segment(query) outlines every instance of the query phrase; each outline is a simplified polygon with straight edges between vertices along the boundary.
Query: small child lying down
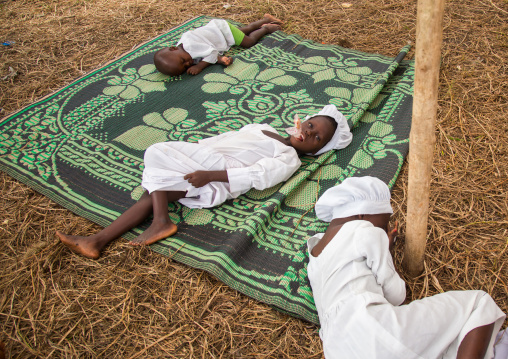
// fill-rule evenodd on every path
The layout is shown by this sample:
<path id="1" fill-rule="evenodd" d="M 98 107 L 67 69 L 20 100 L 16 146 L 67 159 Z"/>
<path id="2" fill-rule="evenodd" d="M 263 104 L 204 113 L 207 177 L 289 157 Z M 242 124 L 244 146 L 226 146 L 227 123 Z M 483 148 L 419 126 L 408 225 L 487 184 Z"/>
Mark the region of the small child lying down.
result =
<path id="1" fill-rule="evenodd" d="M 487 293 L 475 290 L 446 292 L 401 306 L 406 295 L 404 282 L 396 272 L 389 249 L 398 230 L 389 226 L 389 220 L 392 213 L 389 188 L 381 180 L 371 177 L 347 178 L 343 183 L 326 191 L 316 204 L 315 209 L 318 218 L 331 224 L 325 233 L 316 235 L 308 240 L 309 260 L 308 273 L 321 325 L 320 333 L 326 358 L 384 358 L 391 359 L 430 358 L 492 358 L 494 354 L 494 340 L 506 316 Z"/>
<path id="2" fill-rule="evenodd" d="M 229 50 L 231 46 L 235 45 L 248 48 L 254 45 L 265 35 L 280 30 L 282 22 L 278 19 L 269 14 L 265 14 L 263 18 L 244 27 L 238 28 L 230 24 L 225 20 L 216 19 L 212 20 L 206 25 L 191 31 L 185 32 L 182 36 L 176 47 L 174 46 L 160 50 L 154 55 L 154 63 L 156 67 L 161 73 L 172 76 L 176 76 L 186 72 L 191 75 L 197 75 L 205 68 L 212 64 L 217 63 L 228 66 L 232 63 L 232 58 L 221 55 L 223 52 Z"/>
<path id="3" fill-rule="evenodd" d="M 298 135 L 284 137 L 268 124 L 248 124 L 238 131 L 231 131 L 193 143 L 172 141 L 154 144 L 145 151 L 142 186 L 147 190 L 138 201 L 108 226 L 96 234 L 87 237 L 71 235 L 57 231 L 58 238 L 73 251 L 92 259 L 98 259 L 101 251 L 107 244 L 141 223 L 153 213 L 151 226 L 131 243 L 135 245 L 149 245 L 176 233 L 178 227 L 170 220 L 168 212 L 168 203 L 177 201 L 190 208 L 209 208 L 217 206 L 229 199 L 235 198 L 253 188 L 260 190 L 271 187 L 290 178 L 301 165 L 300 154 L 319 155 L 328 151 L 347 147 L 353 138 L 345 118 L 334 105 L 326 105 L 320 112 L 308 117 L 301 125 Z"/>

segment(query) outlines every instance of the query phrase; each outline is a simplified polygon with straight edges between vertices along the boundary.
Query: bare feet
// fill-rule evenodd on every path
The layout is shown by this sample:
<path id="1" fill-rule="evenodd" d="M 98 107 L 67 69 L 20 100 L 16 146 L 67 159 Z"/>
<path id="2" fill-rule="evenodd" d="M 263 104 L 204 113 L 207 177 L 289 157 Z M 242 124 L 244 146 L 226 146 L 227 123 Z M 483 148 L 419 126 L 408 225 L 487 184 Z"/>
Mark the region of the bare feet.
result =
<path id="1" fill-rule="evenodd" d="M 226 56 L 218 56 L 217 59 L 217 63 L 222 64 L 220 65 L 228 66 L 232 64 L 233 62 L 233 58 Z"/>
<path id="2" fill-rule="evenodd" d="M 96 247 L 96 242 L 90 239 L 90 237 L 68 235 L 61 232 L 57 230 L 56 234 L 59 238 L 61 242 L 74 252 L 82 255 L 88 258 L 93 259 L 98 259 L 100 256 L 100 249 Z"/>
<path id="3" fill-rule="evenodd" d="M 281 30 L 281 26 L 277 24 L 275 24 L 269 23 L 271 24 L 266 24 L 262 25 L 262 27 L 267 29 L 269 34 L 279 30 Z"/>
<path id="4" fill-rule="evenodd" d="M 283 25 L 283 23 L 280 19 L 276 18 L 273 16 L 269 14 L 265 14 L 264 17 L 265 19 L 270 20 L 267 22 L 274 24 Z"/>
<path id="5" fill-rule="evenodd" d="M 177 232 L 177 227 L 174 223 L 170 221 L 171 222 L 153 222 L 147 230 L 146 230 L 139 236 L 129 243 L 132 245 L 149 245 L 154 243 L 160 240 L 171 236 Z"/>

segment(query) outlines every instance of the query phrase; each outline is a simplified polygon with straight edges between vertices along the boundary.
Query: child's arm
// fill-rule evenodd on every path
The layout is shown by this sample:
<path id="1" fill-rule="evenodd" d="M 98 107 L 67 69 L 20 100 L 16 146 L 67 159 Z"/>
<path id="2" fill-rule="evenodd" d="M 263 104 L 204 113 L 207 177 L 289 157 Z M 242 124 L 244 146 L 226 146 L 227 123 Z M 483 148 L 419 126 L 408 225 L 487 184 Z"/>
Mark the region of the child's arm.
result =
<path id="1" fill-rule="evenodd" d="M 202 187 L 210 182 L 229 182 L 227 173 L 226 169 L 222 171 L 198 171 L 185 175 L 184 178 L 186 180 L 196 188 Z"/>
<path id="2" fill-rule="evenodd" d="M 384 296 L 391 304 L 397 306 L 404 302 L 406 296 L 405 283 L 398 274 L 395 268 L 392 257 L 389 250 L 389 240 L 387 240 L 387 233 L 380 228 L 368 228 L 356 230 L 354 241 L 356 247 L 359 254 L 364 257 L 367 265 L 372 270 L 377 282 L 382 288 Z M 392 228 L 389 232 L 395 234 Z"/>
<path id="3" fill-rule="evenodd" d="M 200 72 L 211 64 L 205 61 L 201 61 L 197 64 L 192 66 L 187 69 L 187 73 L 191 75 L 196 75 L 200 73 Z"/>
<path id="4" fill-rule="evenodd" d="M 324 249 L 335 236 L 342 227 L 344 223 L 348 222 L 348 221 L 356 219 L 357 216 L 352 216 L 350 217 L 333 219 L 327 229 L 324 235 L 320 240 L 313 248 L 311 252 L 312 256 L 318 257 Z"/>

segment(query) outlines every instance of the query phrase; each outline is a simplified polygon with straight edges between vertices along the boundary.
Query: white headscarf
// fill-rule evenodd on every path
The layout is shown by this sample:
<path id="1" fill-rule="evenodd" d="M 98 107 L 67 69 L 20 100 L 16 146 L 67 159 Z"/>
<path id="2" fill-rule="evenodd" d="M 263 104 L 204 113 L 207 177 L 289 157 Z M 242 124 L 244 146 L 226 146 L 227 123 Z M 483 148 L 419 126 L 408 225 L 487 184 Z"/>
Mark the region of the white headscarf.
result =
<path id="1" fill-rule="evenodd" d="M 315 206 L 315 211 L 318 218 L 323 221 L 328 222 L 336 218 L 343 218 L 355 215 L 366 214 L 383 214 L 387 213 L 392 214 L 393 212 L 390 202 L 390 192 L 388 187 L 383 181 L 374 177 L 367 176 L 363 177 L 355 177 L 347 178 L 340 184 L 329 189 L 320 197 Z"/>
<path id="2" fill-rule="evenodd" d="M 347 123 L 347 120 L 343 114 L 337 110 L 336 106 L 332 104 L 323 107 L 321 111 L 316 114 L 306 117 L 305 121 L 317 116 L 328 116 L 334 119 L 337 123 L 337 128 L 331 140 L 322 148 L 314 154 L 307 154 L 316 156 L 326 152 L 333 149 L 341 149 L 347 147 L 351 143 L 352 139 L 352 134 Z"/>

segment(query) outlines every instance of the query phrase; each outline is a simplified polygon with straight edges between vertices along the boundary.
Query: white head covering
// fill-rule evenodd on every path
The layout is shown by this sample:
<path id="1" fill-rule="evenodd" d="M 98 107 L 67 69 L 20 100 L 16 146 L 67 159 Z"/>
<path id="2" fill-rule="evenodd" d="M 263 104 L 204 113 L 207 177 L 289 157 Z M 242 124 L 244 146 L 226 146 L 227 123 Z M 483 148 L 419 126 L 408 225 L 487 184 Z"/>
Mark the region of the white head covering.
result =
<path id="1" fill-rule="evenodd" d="M 374 177 L 367 176 L 363 177 L 355 177 L 347 178 L 340 184 L 329 189 L 320 197 L 315 206 L 315 211 L 318 218 L 323 221 L 328 222 L 336 218 L 343 218 L 355 215 L 366 214 L 383 214 L 387 213 L 392 214 L 393 212 L 390 202 L 390 192 L 388 187 L 383 181 Z"/>
<path id="2" fill-rule="evenodd" d="M 351 133 L 345 117 L 342 113 L 338 111 L 335 105 L 331 104 L 323 107 L 321 111 L 316 114 L 306 117 L 305 121 L 317 116 L 328 116 L 334 119 L 337 123 L 337 128 L 332 138 L 324 147 L 314 154 L 307 154 L 316 156 L 326 152 L 333 149 L 341 149 L 347 147 L 351 143 L 352 139 L 352 133 Z"/>

